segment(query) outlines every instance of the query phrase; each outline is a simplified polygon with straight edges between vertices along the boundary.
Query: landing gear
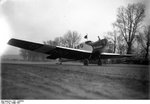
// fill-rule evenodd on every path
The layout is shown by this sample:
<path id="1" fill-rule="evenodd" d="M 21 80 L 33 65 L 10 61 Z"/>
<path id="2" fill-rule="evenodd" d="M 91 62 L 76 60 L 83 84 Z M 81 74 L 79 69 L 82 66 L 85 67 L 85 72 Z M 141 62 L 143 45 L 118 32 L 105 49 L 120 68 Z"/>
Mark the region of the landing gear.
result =
<path id="1" fill-rule="evenodd" d="M 63 65 L 62 64 L 62 60 L 63 59 L 59 58 L 58 57 L 56 65 L 57 64 Z"/>
<path id="2" fill-rule="evenodd" d="M 86 58 L 83 63 L 85 66 L 88 66 L 89 62 L 88 58 L 87 60 Z"/>
<path id="3" fill-rule="evenodd" d="M 102 64 L 102 62 L 100 58 L 98 61 L 98 66 L 101 66 Z"/>

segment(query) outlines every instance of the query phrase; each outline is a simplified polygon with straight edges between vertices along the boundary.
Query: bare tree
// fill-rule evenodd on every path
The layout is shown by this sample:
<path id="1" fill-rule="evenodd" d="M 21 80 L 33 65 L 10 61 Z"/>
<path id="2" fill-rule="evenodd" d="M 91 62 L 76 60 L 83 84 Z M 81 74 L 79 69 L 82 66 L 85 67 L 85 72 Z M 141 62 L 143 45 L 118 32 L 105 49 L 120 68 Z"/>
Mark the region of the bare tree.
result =
<path id="1" fill-rule="evenodd" d="M 28 60 L 28 50 L 22 49 L 20 49 L 20 55 L 24 60 Z"/>
<path id="2" fill-rule="evenodd" d="M 130 54 L 131 53 L 131 49 L 132 47 L 133 41 L 135 38 L 136 33 L 137 33 L 139 28 L 141 27 L 143 19 L 145 16 L 145 6 L 143 4 L 139 3 L 135 4 L 127 4 L 129 5 L 125 8 L 126 7 L 122 7 L 118 8 L 118 13 L 116 23 L 115 21 L 114 26 L 116 26 L 119 30 L 121 34 L 124 38 L 124 39 L 126 42 L 128 47 L 127 48 L 127 54 Z"/>
<path id="3" fill-rule="evenodd" d="M 44 44 L 49 45 L 53 45 L 51 46 L 55 45 L 54 41 L 50 40 L 46 41 L 43 41 Z"/>
<path id="4" fill-rule="evenodd" d="M 122 35 L 119 35 L 117 38 L 117 49 L 116 49 L 119 54 L 125 54 L 126 53 L 126 49 L 127 47 L 125 41 L 126 40 L 124 40 Z"/>
<path id="5" fill-rule="evenodd" d="M 114 45 L 115 44 L 111 43 L 113 42 L 108 40 L 107 44 L 104 51 L 109 53 L 113 53 L 114 49 L 113 51 Z"/>
<path id="6" fill-rule="evenodd" d="M 67 33 L 62 36 L 64 37 L 57 37 L 53 40 L 55 41 L 50 40 L 48 41 L 44 41 L 44 44 L 52 45 L 57 46 L 55 45 L 63 46 L 67 47 L 74 48 L 74 46 L 78 44 L 80 42 L 81 38 L 81 36 L 75 31 L 71 32 L 73 31 L 68 31 Z"/>
<path id="7" fill-rule="evenodd" d="M 143 33 L 140 32 L 138 37 L 137 38 L 141 45 L 144 51 L 145 55 L 145 60 L 148 60 L 149 54 L 150 40 L 150 25 L 146 27 L 145 26 Z"/>
<path id="8" fill-rule="evenodd" d="M 71 32 L 73 31 L 68 31 L 67 33 L 62 36 L 64 37 L 56 37 L 53 42 L 52 40 L 47 41 L 43 41 L 44 44 L 58 46 L 56 45 L 60 46 L 64 46 L 67 47 L 74 48 L 74 46 L 78 44 L 80 42 L 81 38 L 81 36 L 75 31 Z"/>
<path id="9" fill-rule="evenodd" d="M 54 45 L 57 45 L 62 46 L 62 37 L 56 37 L 54 40 Z"/>
<path id="10" fill-rule="evenodd" d="M 76 45 L 80 42 L 81 38 L 82 37 L 78 34 L 79 33 L 75 31 L 71 32 L 73 31 L 68 31 L 63 37 L 65 44 L 69 46 L 67 47 L 74 48 L 75 46 Z"/>
<path id="11" fill-rule="evenodd" d="M 54 40 L 55 45 L 64 46 L 66 46 L 67 43 L 65 39 L 63 38 L 65 37 L 56 37 Z"/>
<path id="12" fill-rule="evenodd" d="M 107 35 L 104 37 L 109 40 L 107 41 L 111 41 L 107 44 L 111 43 L 109 44 L 114 46 L 110 46 L 113 47 L 113 51 L 111 52 L 115 53 L 116 52 L 117 44 L 117 33 L 115 29 L 113 32 L 107 32 Z"/>

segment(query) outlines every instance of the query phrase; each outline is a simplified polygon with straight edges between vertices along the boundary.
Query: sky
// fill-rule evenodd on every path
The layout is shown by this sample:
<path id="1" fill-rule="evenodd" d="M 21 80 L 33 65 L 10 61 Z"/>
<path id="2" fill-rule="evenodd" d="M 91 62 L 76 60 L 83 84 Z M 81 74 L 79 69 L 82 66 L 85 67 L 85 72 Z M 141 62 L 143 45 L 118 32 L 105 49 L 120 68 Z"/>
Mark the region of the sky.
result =
<path id="1" fill-rule="evenodd" d="M 0 0 L 0 27 L 1 43 L 3 54 L 18 54 L 19 52 L 19 48 L 15 48 L 11 46 L 6 45 L 6 42 L 11 38 L 16 38 L 35 42 L 42 43 L 43 41 L 52 40 L 57 37 L 63 36 L 68 30 L 75 31 L 77 31 L 82 37 L 82 41 L 85 41 L 83 37 L 87 34 L 88 34 L 88 39 L 94 41 L 98 40 L 97 36 L 100 36 L 100 38 L 103 38 L 103 35 L 107 32 L 112 30 L 112 23 L 115 22 L 117 13 L 117 9 L 121 6 L 127 6 L 128 3 L 131 3 L 142 2 L 146 4 L 147 9 L 146 13 L 150 15 L 148 11 L 150 9 L 149 6 L 149 0 Z M 146 18 L 145 21 L 149 21 L 149 18 Z M 5 45 L 2 45 L 2 41 L 3 43 Z"/>

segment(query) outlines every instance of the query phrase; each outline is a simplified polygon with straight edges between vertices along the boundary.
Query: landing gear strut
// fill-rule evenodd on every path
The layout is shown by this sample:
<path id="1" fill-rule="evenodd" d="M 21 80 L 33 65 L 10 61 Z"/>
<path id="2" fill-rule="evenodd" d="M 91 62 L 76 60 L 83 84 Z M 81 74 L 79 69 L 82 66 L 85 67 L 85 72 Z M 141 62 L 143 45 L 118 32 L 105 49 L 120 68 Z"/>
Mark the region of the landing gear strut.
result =
<path id="1" fill-rule="evenodd" d="M 62 64 L 62 60 L 63 59 L 59 58 L 58 57 L 56 65 L 57 64 L 63 65 Z"/>
<path id="2" fill-rule="evenodd" d="M 102 62 L 100 58 L 98 61 L 98 66 L 101 66 L 102 64 Z"/>
<path id="3" fill-rule="evenodd" d="M 89 62 L 88 58 L 87 60 L 86 58 L 83 63 L 85 66 L 88 66 Z"/>

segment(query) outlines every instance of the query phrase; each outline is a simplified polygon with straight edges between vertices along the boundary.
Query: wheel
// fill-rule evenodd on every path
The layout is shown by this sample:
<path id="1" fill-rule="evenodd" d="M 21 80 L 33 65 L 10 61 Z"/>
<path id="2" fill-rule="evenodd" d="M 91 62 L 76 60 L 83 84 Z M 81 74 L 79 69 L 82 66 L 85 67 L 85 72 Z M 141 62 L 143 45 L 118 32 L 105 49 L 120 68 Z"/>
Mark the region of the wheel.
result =
<path id="1" fill-rule="evenodd" d="M 58 58 L 57 62 L 58 60 L 58 64 L 62 65 L 62 59 L 60 58 Z"/>
<path id="2" fill-rule="evenodd" d="M 98 66 L 101 66 L 102 64 L 102 62 L 99 58 L 98 62 Z"/>
<path id="3" fill-rule="evenodd" d="M 86 58 L 83 63 L 85 66 L 88 66 L 89 62 L 88 58 L 87 60 Z"/>

